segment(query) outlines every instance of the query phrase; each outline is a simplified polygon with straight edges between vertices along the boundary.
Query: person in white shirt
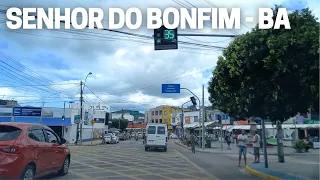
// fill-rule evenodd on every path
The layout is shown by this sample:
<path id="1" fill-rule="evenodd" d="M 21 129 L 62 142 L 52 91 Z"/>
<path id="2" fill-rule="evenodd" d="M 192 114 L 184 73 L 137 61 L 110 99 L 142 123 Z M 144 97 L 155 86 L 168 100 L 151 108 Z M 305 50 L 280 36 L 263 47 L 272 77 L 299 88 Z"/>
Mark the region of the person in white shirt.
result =
<path id="1" fill-rule="evenodd" d="M 260 137 L 257 131 L 253 132 L 255 133 L 252 143 L 253 143 L 254 153 L 255 159 L 254 163 L 259 163 L 260 161 Z"/>
<path id="2" fill-rule="evenodd" d="M 239 149 L 239 162 L 238 167 L 240 167 L 241 161 L 241 156 L 243 153 L 245 164 L 246 166 L 247 164 L 246 154 L 247 148 L 247 144 L 248 138 L 246 134 L 245 135 L 245 130 L 242 130 L 240 135 L 238 135 L 237 141 Z"/>

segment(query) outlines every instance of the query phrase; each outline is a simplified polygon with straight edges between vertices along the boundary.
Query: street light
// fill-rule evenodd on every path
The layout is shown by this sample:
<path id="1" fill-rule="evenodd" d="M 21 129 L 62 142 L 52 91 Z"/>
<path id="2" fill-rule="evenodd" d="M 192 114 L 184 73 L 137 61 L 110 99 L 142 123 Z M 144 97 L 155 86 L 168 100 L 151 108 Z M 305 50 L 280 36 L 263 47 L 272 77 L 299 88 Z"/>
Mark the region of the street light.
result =
<path id="1" fill-rule="evenodd" d="M 184 107 L 183 106 L 191 101 L 192 100 L 190 100 L 186 102 L 181 105 L 181 113 L 182 111 L 181 118 L 181 123 L 180 121 L 181 125 L 180 125 L 182 129 L 180 130 L 182 130 L 181 135 L 182 133 L 182 139 L 184 136 L 184 127 L 183 129 L 184 121 Z"/>
<path id="2" fill-rule="evenodd" d="M 92 75 L 92 72 L 89 72 L 86 77 L 84 83 L 81 81 L 80 84 L 81 89 L 80 94 L 80 109 L 81 107 L 80 112 L 80 144 L 82 145 L 82 136 L 83 124 L 82 120 L 83 122 L 83 92 L 87 79 L 89 75 Z M 79 127 L 79 123 L 78 125 L 77 127 Z M 76 128 L 78 129 L 79 129 L 79 128 Z"/>

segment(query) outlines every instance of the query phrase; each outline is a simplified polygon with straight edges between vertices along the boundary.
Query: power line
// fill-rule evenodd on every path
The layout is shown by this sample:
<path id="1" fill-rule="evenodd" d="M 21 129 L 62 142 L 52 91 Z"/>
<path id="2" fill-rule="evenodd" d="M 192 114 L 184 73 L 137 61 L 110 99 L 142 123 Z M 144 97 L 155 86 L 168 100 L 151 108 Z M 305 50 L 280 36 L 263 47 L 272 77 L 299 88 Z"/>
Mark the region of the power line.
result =
<path id="1" fill-rule="evenodd" d="M 151 36 L 144 35 L 133 33 L 121 31 L 108 29 L 106 28 L 100 28 L 100 29 L 96 27 L 93 28 L 97 29 L 111 32 L 123 34 L 131 36 L 143 38 L 151 40 L 155 39 Z M 179 41 L 177 42 L 187 45 L 185 44 L 194 45 L 205 47 L 216 49 L 214 48 L 223 49 L 225 48 L 223 47 L 213 46 L 202 44 L 196 43 L 192 43 L 183 41 Z M 4 12 L 5 11 L 0 9 L 0 12 Z M 60 21 L 61 23 L 65 23 L 65 21 Z M 88 25 L 85 27 L 89 27 Z M 34 17 L 37 18 L 37 16 Z"/>
<path id="2" fill-rule="evenodd" d="M 24 84 L 20 85 L 13 85 L 9 86 L 11 85 L 7 86 L 4 86 L 0 85 L 0 87 L 22 87 L 20 86 L 30 87 L 45 86 L 61 86 L 66 85 L 79 84 L 77 83 L 65 83 L 63 84 L 44 84 L 46 85 L 42 84 L 28 84 L 22 85 Z"/>

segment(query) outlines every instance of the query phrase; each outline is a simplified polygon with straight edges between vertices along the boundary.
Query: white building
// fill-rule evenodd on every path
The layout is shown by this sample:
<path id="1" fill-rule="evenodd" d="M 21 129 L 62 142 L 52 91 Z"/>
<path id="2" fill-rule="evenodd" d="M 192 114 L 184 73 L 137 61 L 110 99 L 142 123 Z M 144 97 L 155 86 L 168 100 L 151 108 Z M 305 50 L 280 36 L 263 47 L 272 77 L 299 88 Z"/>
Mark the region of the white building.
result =
<path id="1" fill-rule="evenodd" d="M 106 113 L 110 113 L 110 106 L 105 104 L 92 105 L 88 104 L 83 104 L 83 117 L 82 136 L 82 140 L 85 141 L 90 141 L 92 137 L 92 134 L 93 134 L 94 138 L 96 138 L 107 129 L 107 125 L 105 125 L 105 123 Z M 75 122 L 75 118 L 80 115 L 80 103 L 72 103 L 70 109 L 71 107 L 71 114 L 70 114 L 72 125 L 69 129 L 66 129 L 64 136 L 64 137 L 68 142 L 73 143 L 76 141 L 76 137 L 77 125 Z M 95 120 L 95 122 L 93 126 L 90 124 L 90 120 Z M 94 132 L 92 133 L 92 129 Z"/>
<path id="2" fill-rule="evenodd" d="M 222 124 L 230 124 L 230 117 L 227 115 L 218 110 L 206 110 L 206 116 L 205 121 L 207 122 L 214 121 L 218 120 L 218 115 L 220 115 L 222 120 Z M 184 112 L 184 118 L 183 125 L 190 124 L 190 126 L 194 124 L 199 124 L 199 111 L 192 111 L 190 112 Z M 172 125 L 176 126 L 177 125 L 181 124 L 182 113 L 178 113 L 178 114 L 172 116 L 171 119 Z"/>

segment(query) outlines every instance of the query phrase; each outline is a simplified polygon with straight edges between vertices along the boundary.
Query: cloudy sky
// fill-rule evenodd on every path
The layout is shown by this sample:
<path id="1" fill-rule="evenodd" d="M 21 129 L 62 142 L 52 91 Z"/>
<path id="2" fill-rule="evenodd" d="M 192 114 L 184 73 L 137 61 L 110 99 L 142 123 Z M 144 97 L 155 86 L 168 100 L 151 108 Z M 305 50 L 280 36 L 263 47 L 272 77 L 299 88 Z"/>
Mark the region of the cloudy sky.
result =
<path id="1" fill-rule="evenodd" d="M 87 73 L 92 72 L 88 77 L 84 91 L 86 103 L 100 103 L 109 104 L 112 110 L 118 110 L 122 108 L 143 111 L 159 105 L 180 105 L 189 100 L 191 93 L 183 91 L 179 94 L 161 94 L 161 83 L 178 83 L 183 87 L 188 88 L 201 98 L 202 94 L 202 85 L 205 85 L 205 104 L 209 105 L 207 89 L 207 85 L 216 64 L 217 58 L 222 52 L 212 46 L 226 47 L 232 40 L 231 38 L 208 37 L 204 38 L 194 37 L 179 37 L 180 41 L 190 42 L 188 46 L 179 44 L 179 50 L 154 51 L 153 40 L 145 39 L 123 34 L 100 30 L 9 30 L 5 25 L 6 17 L 2 10 L 0 14 L 0 99 L 12 99 L 17 100 L 23 105 L 41 106 L 62 107 L 64 101 L 74 101 L 79 99 L 80 81 L 85 79 Z M 142 12 L 146 12 L 146 8 L 155 7 L 163 9 L 169 7 L 184 8 L 197 7 L 241 7 L 242 17 L 249 16 L 257 17 L 257 9 L 261 7 L 271 7 L 275 4 L 282 5 L 290 9 L 299 9 L 307 6 L 315 12 L 320 13 L 320 4 L 318 0 L 248 0 L 244 1 L 234 0 L 187 0 L 120 0 L 1 0 L 0 9 L 5 10 L 11 7 L 41 7 L 45 8 L 52 7 L 69 8 L 82 7 L 86 8 L 95 7 L 103 8 L 106 13 L 108 8 L 115 7 L 125 8 L 136 7 L 140 8 Z M 243 23 L 240 30 L 224 30 L 214 31 L 207 28 L 203 30 L 179 30 L 179 33 L 208 33 L 237 35 L 249 31 L 256 23 Z M 146 21 L 139 30 L 120 29 L 122 31 L 151 36 L 154 31 L 146 29 Z M 197 43 L 205 46 L 199 47 L 190 43 Z"/>

